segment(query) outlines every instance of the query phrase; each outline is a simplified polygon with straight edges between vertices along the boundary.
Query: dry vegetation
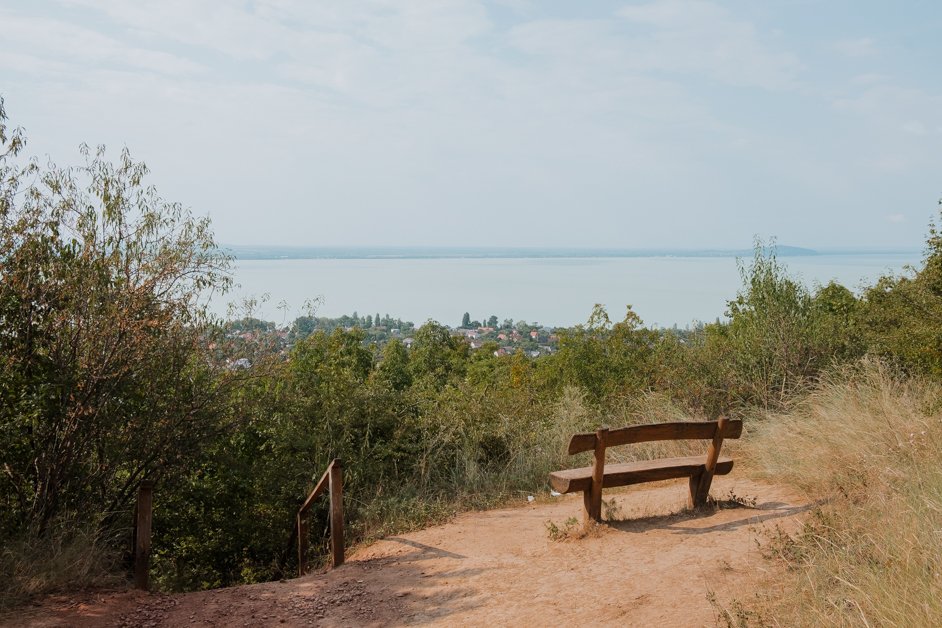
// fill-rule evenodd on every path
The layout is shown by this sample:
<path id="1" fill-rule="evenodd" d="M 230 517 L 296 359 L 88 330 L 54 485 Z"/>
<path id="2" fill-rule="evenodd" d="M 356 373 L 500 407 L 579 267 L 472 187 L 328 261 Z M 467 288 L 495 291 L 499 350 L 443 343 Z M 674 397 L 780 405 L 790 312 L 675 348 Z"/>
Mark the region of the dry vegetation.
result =
<path id="1" fill-rule="evenodd" d="M 770 591 L 773 595 L 766 607 L 745 612 L 740 605 L 722 615 L 732 626 L 765 623 L 787 626 L 797 625 L 932 626 L 942 625 L 942 391 L 937 384 L 901 376 L 884 365 L 868 361 L 830 376 L 788 411 L 766 417 L 758 426 L 748 449 L 756 469 L 771 480 L 786 482 L 806 492 L 810 500 L 821 500 L 797 536 L 774 535 L 766 546 L 773 558 L 788 563 L 788 580 Z"/>
<path id="2" fill-rule="evenodd" d="M 96 530 L 90 530 L 57 522 L 50 537 L 39 540 L 25 536 L 7 542 L 0 550 L 0 572 L 3 576 L 3 583 L 0 587 L 0 611 L 17 606 L 37 594 L 64 591 L 73 591 L 84 588 L 122 585 L 125 579 L 120 566 L 120 553 L 114 549 L 113 544 L 101 539 Z"/>

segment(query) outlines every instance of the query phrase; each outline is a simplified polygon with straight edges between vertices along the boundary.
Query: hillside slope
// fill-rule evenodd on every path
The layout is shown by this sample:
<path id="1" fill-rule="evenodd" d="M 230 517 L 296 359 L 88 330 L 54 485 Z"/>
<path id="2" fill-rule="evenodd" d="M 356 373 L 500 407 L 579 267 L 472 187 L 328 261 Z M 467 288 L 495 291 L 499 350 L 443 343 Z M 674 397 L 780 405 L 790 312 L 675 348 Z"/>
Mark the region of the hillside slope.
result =
<path id="1" fill-rule="evenodd" d="M 324 626 L 405 624 L 456 625 L 569 625 L 593 622 L 605 625 L 714 626 L 718 618 L 711 597 L 724 605 L 737 598 L 748 603 L 774 565 L 760 556 L 755 539 L 762 531 L 778 525 L 791 529 L 806 506 L 784 489 L 729 477 L 716 479 L 713 493 L 722 499 L 732 494 L 756 505 L 722 508 L 701 513 L 681 513 L 686 483 L 673 482 L 608 492 L 618 506 L 613 524 L 601 526 L 582 538 L 550 539 L 548 520 L 563 528 L 567 519 L 581 516 L 581 496 L 571 496 L 515 508 L 464 514 L 449 524 L 387 539 L 356 552 L 340 569 L 288 581 L 172 596 L 125 593 L 45 607 L 24 621 L 33 626 L 81 625 L 172 626 Z"/>

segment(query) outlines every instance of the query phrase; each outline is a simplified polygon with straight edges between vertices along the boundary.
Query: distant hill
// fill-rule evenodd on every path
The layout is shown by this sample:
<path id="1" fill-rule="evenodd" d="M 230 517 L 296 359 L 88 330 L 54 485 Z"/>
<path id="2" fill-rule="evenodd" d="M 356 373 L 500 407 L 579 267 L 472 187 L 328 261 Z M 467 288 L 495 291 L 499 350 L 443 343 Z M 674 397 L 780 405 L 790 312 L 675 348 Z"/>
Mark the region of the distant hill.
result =
<path id="1" fill-rule="evenodd" d="M 238 259 L 249 260 L 295 259 L 417 259 L 496 258 L 613 258 L 656 257 L 750 257 L 754 252 L 750 249 L 648 249 L 505 247 L 400 247 L 388 246 L 372 247 L 227 245 L 222 247 Z M 802 247 L 777 245 L 773 247 L 766 247 L 767 251 L 774 250 L 777 256 L 786 257 L 820 255 L 818 251 Z"/>

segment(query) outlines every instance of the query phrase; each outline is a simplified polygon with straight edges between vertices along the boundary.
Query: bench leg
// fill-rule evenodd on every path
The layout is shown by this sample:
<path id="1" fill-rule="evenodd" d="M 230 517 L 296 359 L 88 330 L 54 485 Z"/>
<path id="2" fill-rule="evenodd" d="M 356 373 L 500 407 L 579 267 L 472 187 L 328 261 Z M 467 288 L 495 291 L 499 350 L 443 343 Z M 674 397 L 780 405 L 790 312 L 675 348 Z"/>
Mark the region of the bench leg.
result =
<path id="1" fill-rule="evenodd" d="M 585 522 L 587 523 L 591 521 L 601 522 L 601 490 L 599 490 L 597 494 L 589 488 L 583 492 Z"/>
<path id="2" fill-rule="evenodd" d="M 696 474 L 689 477 L 689 487 L 688 508 L 695 508 L 699 506 L 698 499 L 699 487 L 702 474 Z"/>
<path id="3" fill-rule="evenodd" d="M 596 442 L 592 470 L 592 481 L 590 489 L 584 492 L 584 499 L 586 514 L 586 521 L 593 520 L 597 522 L 601 522 L 602 489 L 604 476 L 605 456 L 606 445 L 605 444 L 605 439 L 608 429 L 602 428 L 596 431 Z"/>
<path id="4" fill-rule="evenodd" d="M 713 477 L 714 474 L 708 471 L 704 471 L 699 478 L 698 487 L 696 497 L 696 506 L 699 507 L 706 504 L 709 494 Z"/>

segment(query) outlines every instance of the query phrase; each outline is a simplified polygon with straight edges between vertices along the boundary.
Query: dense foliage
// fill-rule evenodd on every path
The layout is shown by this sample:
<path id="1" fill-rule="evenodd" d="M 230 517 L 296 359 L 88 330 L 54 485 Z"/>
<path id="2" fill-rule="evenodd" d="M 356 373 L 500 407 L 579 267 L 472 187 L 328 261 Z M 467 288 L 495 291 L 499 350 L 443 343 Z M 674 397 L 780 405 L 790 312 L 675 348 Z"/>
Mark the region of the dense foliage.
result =
<path id="1" fill-rule="evenodd" d="M 900 277 L 886 277 L 858 296 L 837 283 L 810 289 L 789 277 L 777 259 L 761 246 L 742 270 L 743 285 L 723 320 L 688 330 L 649 329 L 630 308 L 616 323 L 597 305 L 586 324 L 558 331 L 558 351 L 534 359 L 521 351 L 505 355 L 491 344 L 473 350 L 466 338 L 431 320 L 414 331 L 410 348 L 388 333 L 381 345 L 368 342 L 379 330 L 412 324 L 376 314 L 319 330 L 316 316 L 301 318 L 288 330 L 253 318 L 214 324 L 204 311 L 206 292 L 226 288 L 226 258 L 215 248 L 208 225 L 143 185 L 145 169 L 124 153 L 114 165 L 99 151 L 84 150 L 85 165 L 69 170 L 22 160 L 23 138 L 0 117 L 0 541 L 50 538 L 52 522 L 68 521 L 102 539 L 128 528 L 130 499 L 142 478 L 156 479 L 154 569 L 160 587 L 191 589 L 276 578 L 291 571 L 296 558 L 288 544 L 297 507 L 332 457 L 345 460 L 348 538 L 355 540 L 440 519 L 459 509 L 483 506 L 523 493 L 543 490 L 547 470 L 567 462 L 563 446 L 573 430 L 681 415 L 747 414 L 752 407 L 775 410 L 834 366 L 871 354 L 895 361 L 901 370 L 936 377 L 942 374 L 942 236 L 931 226 L 923 266 Z M 313 528 L 323 540 L 324 524 Z"/>
<path id="2" fill-rule="evenodd" d="M 126 506 L 140 481 L 160 469 L 182 465 L 210 435 L 216 423 L 214 393 L 221 380 L 201 356 L 207 327 L 198 299 L 207 287 L 222 285 L 225 262 L 216 252 L 206 220 L 196 220 L 178 205 L 165 202 L 141 183 L 146 170 L 123 152 L 117 164 L 106 162 L 103 150 L 82 150 L 86 163 L 72 170 L 17 163 L 23 140 L 16 131 L 9 136 L 0 116 L 0 139 L 5 149 L 0 158 L 0 457 L 0 530 L 32 530 L 41 536 L 54 518 L 82 512 L 107 524 Z"/>

